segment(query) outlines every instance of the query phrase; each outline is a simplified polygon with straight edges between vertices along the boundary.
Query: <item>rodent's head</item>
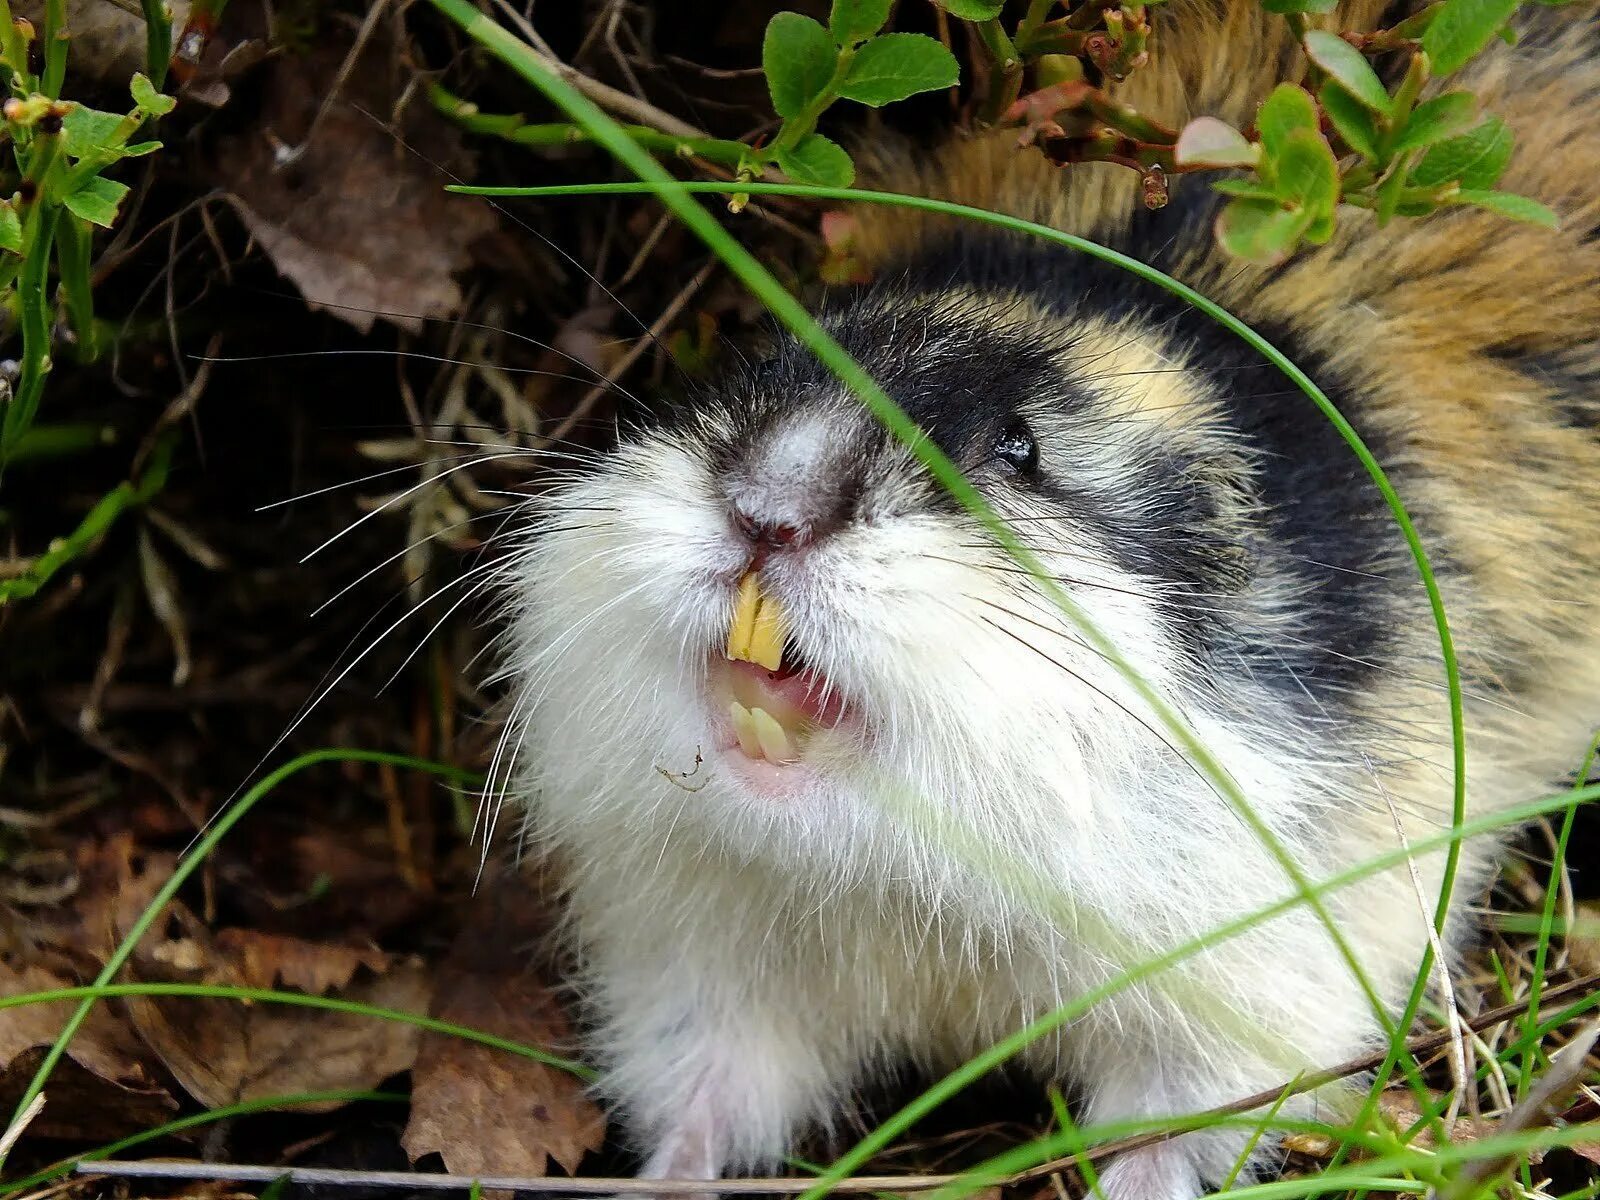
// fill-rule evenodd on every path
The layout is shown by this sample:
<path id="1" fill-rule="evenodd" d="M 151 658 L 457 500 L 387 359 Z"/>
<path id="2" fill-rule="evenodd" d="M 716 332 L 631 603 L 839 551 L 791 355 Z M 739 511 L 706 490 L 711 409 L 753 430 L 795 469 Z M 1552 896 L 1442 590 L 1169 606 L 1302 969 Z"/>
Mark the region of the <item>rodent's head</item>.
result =
<path id="1" fill-rule="evenodd" d="M 542 826 L 558 841 L 568 823 L 604 823 L 613 847 L 636 841 L 653 855 L 669 830 L 762 862 L 858 870 L 887 861 L 916 872 L 959 830 L 1022 847 L 1040 829 L 1115 817 L 1122 785 L 1149 773 L 1166 748 L 1143 706 L 1022 569 L 809 352 L 780 336 L 762 358 L 635 430 L 591 472 L 552 494 L 518 570 L 509 666 L 519 685 L 510 740 L 521 748 L 526 789 L 542 796 Z M 1171 321 L 1129 307 L 1096 305 L 1094 295 L 1055 303 L 992 283 L 932 287 L 907 274 L 825 307 L 818 318 L 1006 519 L 1091 619 L 1151 681 L 1195 716 L 1218 693 L 1218 661 L 1240 651 L 1237 613 L 1261 608 L 1263 520 L 1253 463 L 1223 389 L 1239 365 L 1206 366 Z"/>

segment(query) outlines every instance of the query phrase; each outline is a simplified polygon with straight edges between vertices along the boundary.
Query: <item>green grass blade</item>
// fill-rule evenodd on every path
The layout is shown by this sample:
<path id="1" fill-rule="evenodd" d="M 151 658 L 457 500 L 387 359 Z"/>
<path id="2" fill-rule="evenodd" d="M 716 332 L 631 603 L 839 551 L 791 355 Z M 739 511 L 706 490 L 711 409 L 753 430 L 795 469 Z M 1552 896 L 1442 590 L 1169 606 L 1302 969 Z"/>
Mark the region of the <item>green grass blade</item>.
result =
<path id="1" fill-rule="evenodd" d="M 412 1025 L 421 1029 L 466 1040 L 527 1058 L 566 1071 L 588 1082 L 596 1078 L 596 1072 L 584 1064 L 491 1033 L 417 1013 L 330 996 L 240 986 L 181 983 L 140 983 L 74 986 L 0 997 L 0 1011 L 30 1004 L 130 996 L 204 998 L 254 1003 L 258 1002 L 310 1008 Z"/>

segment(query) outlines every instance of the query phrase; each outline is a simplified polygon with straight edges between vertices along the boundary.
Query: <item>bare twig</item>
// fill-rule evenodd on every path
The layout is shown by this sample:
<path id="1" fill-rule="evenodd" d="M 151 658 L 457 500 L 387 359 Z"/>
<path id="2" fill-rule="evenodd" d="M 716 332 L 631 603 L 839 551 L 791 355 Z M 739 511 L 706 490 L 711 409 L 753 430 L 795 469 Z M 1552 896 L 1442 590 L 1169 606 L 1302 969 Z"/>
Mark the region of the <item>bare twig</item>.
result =
<path id="1" fill-rule="evenodd" d="M 545 447 L 560 444 L 586 416 L 598 402 L 651 346 L 658 344 L 660 336 L 673 324 L 686 306 L 710 277 L 719 260 L 712 259 L 680 290 L 643 337 L 637 339 L 627 352 L 607 371 L 602 382 L 596 384 L 540 444 Z"/>
<path id="2" fill-rule="evenodd" d="M 41 1091 L 27 1107 L 0 1136 L 0 1158 L 5 1158 L 26 1129 L 44 1108 L 46 1101 L 45 1095 Z"/>
<path id="3" fill-rule="evenodd" d="M 637 97 L 596 80 L 557 57 L 549 45 L 520 11 L 507 0 L 494 0 L 494 4 L 513 26 L 545 67 L 599 106 L 638 124 L 678 138 L 689 140 L 713 140 L 705 131 Z M 769 181 L 781 181 L 785 176 L 765 167 L 757 177 Z"/>
<path id="4" fill-rule="evenodd" d="M 482 1176 L 340 1169 L 150 1161 L 103 1160 L 76 1164 L 78 1174 L 140 1178 L 269 1182 L 282 1179 L 290 1183 L 350 1187 L 389 1187 L 410 1190 L 505 1190 L 567 1195 L 692 1195 L 706 1192 L 706 1180 Z M 956 1175 L 858 1177 L 837 1182 L 830 1190 L 844 1194 L 886 1190 L 929 1190 L 959 1180 Z M 726 1179 L 716 1182 L 716 1192 L 731 1195 L 797 1195 L 813 1187 L 815 1179 L 799 1178 Z"/>
<path id="5" fill-rule="evenodd" d="M 527 19 L 507 0 L 495 0 L 495 5 L 515 27 L 544 66 L 599 106 L 637 123 L 680 138 L 705 139 L 709 134 L 637 97 L 596 80 L 557 57 Z"/>
<path id="6" fill-rule="evenodd" d="M 1389 809 L 1395 831 L 1401 847 L 1407 854 L 1406 863 L 1434 958 L 1434 966 L 1450 1036 L 1449 1059 L 1454 1088 L 1443 1124 L 1444 1140 L 1452 1136 L 1462 1103 L 1472 1078 L 1468 1071 L 1468 1058 L 1448 957 L 1431 918 L 1426 893 L 1397 808 L 1369 760 L 1368 765 Z"/>

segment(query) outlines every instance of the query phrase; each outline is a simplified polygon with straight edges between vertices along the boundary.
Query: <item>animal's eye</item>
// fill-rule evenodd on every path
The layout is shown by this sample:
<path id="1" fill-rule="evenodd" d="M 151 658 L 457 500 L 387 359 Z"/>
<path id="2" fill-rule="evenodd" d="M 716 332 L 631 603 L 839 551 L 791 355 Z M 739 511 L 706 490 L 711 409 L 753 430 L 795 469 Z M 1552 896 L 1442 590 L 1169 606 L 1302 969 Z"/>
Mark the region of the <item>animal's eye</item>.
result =
<path id="1" fill-rule="evenodd" d="M 997 437 L 993 449 L 994 456 L 1008 464 L 1021 476 L 1030 477 L 1037 473 L 1039 462 L 1039 451 L 1037 442 L 1031 429 L 1025 421 L 1019 419 L 1006 427 Z"/>

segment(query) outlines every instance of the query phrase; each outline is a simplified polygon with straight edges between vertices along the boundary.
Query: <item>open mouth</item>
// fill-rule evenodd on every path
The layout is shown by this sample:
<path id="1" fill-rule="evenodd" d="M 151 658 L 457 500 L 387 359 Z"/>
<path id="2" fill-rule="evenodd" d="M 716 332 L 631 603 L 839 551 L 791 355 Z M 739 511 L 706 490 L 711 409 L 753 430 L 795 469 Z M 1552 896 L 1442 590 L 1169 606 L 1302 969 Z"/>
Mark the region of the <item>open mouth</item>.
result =
<path id="1" fill-rule="evenodd" d="M 779 599 L 763 591 L 757 574 L 751 571 L 740 581 L 724 656 L 713 667 L 713 686 L 726 710 L 739 751 L 751 760 L 782 766 L 800 762 L 809 741 L 820 730 L 837 726 L 847 714 L 844 701 L 822 673 L 803 661 L 790 640 L 787 617 Z"/>

